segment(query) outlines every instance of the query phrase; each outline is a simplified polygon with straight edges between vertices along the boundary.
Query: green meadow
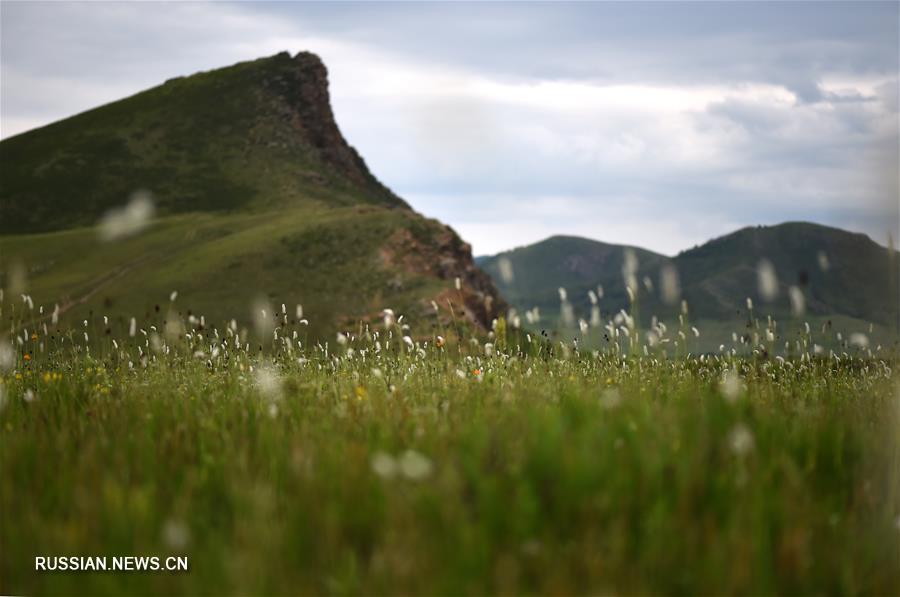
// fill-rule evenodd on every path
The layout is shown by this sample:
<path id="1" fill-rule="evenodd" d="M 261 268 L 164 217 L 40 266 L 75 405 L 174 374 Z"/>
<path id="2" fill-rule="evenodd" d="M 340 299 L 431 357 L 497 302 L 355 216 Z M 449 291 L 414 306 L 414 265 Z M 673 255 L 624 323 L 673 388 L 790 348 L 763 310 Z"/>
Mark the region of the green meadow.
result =
<path id="1" fill-rule="evenodd" d="M 585 351 L 497 324 L 489 338 L 456 326 L 432 330 L 427 317 L 411 321 L 388 311 L 384 320 L 313 343 L 293 307 L 276 308 L 252 330 L 200 324 L 174 315 L 179 297 L 162 321 L 106 322 L 99 317 L 64 331 L 16 328 L 0 349 L 0 506 L 2 510 L 0 594 L 33 594 L 897 594 L 900 590 L 900 387 L 896 356 L 874 346 L 815 351 L 817 329 L 802 337 L 787 358 L 750 347 L 676 359 L 657 345 L 643 352 L 637 331 L 601 351 Z M 35 571 L 35 556 L 187 556 L 189 571 Z M 4 317 L 24 318 L 30 307 L 6 298 Z"/>

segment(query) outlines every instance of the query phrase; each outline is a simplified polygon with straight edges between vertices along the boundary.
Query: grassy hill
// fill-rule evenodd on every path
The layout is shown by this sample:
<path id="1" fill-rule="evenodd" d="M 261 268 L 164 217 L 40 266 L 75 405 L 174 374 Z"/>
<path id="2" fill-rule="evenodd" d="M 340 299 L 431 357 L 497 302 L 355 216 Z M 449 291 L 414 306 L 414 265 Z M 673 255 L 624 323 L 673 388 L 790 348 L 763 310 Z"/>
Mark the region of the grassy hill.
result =
<path id="1" fill-rule="evenodd" d="M 803 291 L 807 312 L 816 315 L 844 315 L 888 325 L 896 323 L 898 310 L 897 283 L 898 263 L 896 257 L 892 260 L 888 251 L 865 235 L 810 223 L 792 222 L 770 227 L 749 227 L 710 241 L 701 246 L 679 254 L 673 260 L 684 280 L 685 296 L 703 312 L 722 318 L 741 308 L 746 296 L 753 297 L 759 304 L 776 313 L 783 314 L 789 312 L 789 286 L 795 286 Z M 766 301 L 758 291 L 757 267 L 761 259 L 766 259 L 773 265 L 778 281 L 778 290 L 774 301 Z"/>
<path id="2" fill-rule="evenodd" d="M 598 285 L 603 288 L 603 306 L 626 305 L 628 299 L 622 280 L 622 270 L 625 252 L 630 249 L 644 268 L 657 267 L 666 260 L 665 256 L 640 248 L 609 244 L 583 238 L 568 236 L 554 236 L 539 242 L 491 257 L 478 257 L 478 263 L 494 280 L 507 300 L 520 310 L 538 307 L 541 313 L 551 316 L 559 311 L 560 302 L 558 288 L 565 288 L 572 302 L 583 311 L 589 307 L 588 290 L 598 291 Z M 507 261 L 512 273 L 512 277 L 505 279 L 501 273 L 501 263 Z"/>
<path id="3" fill-rule="evenodd" d="M 65 319 L 76 321 L 91 314 L 122 318 L 167 311 L 169 294 L 176 289 L 181 295 L 174 307 L 185 316 L 250 320 L 251 305 L 269 302 L 272 306 L 303 304 L 314 335 L 358 319 L 374 319 L 383 307 L 432 313 L 431 300 L 455 302 L 462 317 L 483 326 L 502 303 L 489 279 L 474 266 L 469 247 L 449 228 L 414 212 L 370 173 L 360 156 L 342 137 L 330 108 L 326 68 L 317 56 L 303 51 L 292 58 L 287 53 L 177 79 L 141 93 L 0 142 L 0 283 L 11 291 L 18 271 L 25 270 L 26 291 L 49 313 L 57 303 Z M 95 225 L 113 210 L 122 207 L 138 189 L 151 192 L 156 215 L 139 234 L 104 243 Z M 462 278 L 462 292 L 454 290 L 455 277 Z"/>
<path id="4" fill-rule="evenodd" d="M 302 51 L 295 58 L 286 53 L 187 77 L 179 77 L 147 91 L 0 142 L 0 232 L 18 234 L 93 225 L 104 212 L 123 203 L 135 189 L 150 189 L 162 214 L 203 211 L 214 212 L 257 211 L 265 208 L 368 203 L 392 207 L 408 206 L 376 180 L 355 151 L 344 140 L 335 124 L 328 98 L 326 69 L 318 57 Z"/>
<path id="5" fill-rule="evenodd" d="M 670 258 L 636 248 L 630 248 L 637 260 L 637 307 L 646 324 L 652 314 L 673 322 L 681 309 L 680 301 L 667 303 L 661 299 L 662 269 L 673 268 L 679 281 L 679 298 L 687 301 L 691 319 L 705 321 L 716 333 L 716 347 L 722 336 L 742 327 L 749 317 L 745 299 L 752 298 L 757 315 L 771 315 L 786 322 L 806 320 L 820 324 L 830 321 L 855 330 L 867 329 L 871 322 L 883 337 L 895 332 L 898 321 L 900 266 L 895 256 L 866 236 L 816 224 L 795 222 L 767 227 L 749 227 L 715 239 Z M 624 254 L 628 248 L 580 238 L 556 236 L 535 244 L 478 260 L 482 268 L 492 276 L 501 291 L 520 312 L 538 306 L 544 327 L 559 329 L 560 302 L 556 287 L 565 287 L 576 315 L 588 320 L 591 304 L 587 293 L 602 284 L 605 293 L 598 303 L 605 318 L 630 305 L 623 279 Z M 758 274 L 762 261 L 770 263 L 775 275 L 775 296 L 761 295 Z M 803 295 L 803 317 L 793 311 L 790 294 Z"/>

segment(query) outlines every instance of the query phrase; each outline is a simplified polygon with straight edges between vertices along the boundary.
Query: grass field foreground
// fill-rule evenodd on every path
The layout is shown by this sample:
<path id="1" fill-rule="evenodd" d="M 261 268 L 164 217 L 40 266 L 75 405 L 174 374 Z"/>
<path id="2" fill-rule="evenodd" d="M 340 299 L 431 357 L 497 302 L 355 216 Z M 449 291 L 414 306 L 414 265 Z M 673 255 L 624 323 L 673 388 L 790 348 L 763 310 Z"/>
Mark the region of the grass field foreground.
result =
<path id="1" fill-rule="evenodd" d="M 487 342 L 450 329 L 422 338 L 390 311 L 376 328 L 340 333 L 328 344 L 307 344 L 302 322 L 283 307 L 254 341 L 250 332 L 204 327 L 200 321 L 170 321 L 165 330 L 134 323 L 93 339 L 78 328 L 61 335 L 22 330 L 0 344 L 0 512 L 0 593 L 81 594 L 383 594 L 656 593 L 679 594 L 897 594 L 900 589 L 900 455 L 897 439 L 900 396 L 895 357 L 856 348 L 840 353 L 798 352 L 785 358 L 760 351 L 671 359 L 658 352 L 584 352 L 499 328 Z M 188 555 L 188 572 L 36 572 L 34 556 Z"/>

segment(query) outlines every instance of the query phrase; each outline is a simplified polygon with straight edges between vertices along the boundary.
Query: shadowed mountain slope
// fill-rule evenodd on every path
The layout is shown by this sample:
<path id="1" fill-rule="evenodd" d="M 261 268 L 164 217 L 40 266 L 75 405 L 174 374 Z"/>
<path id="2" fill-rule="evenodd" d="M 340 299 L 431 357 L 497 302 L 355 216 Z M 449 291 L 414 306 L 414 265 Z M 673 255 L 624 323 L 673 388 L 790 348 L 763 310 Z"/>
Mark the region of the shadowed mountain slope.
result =
<path id="1" fill-rule="evenodd" d="M 874 242 L 866 235 L 811 223 L 790 222 L 774 226 L 749 227 L 710 241 L 699 247 L 684 252 L 672 259 L 681 277 L 685 296 L 698 312 L 710 317 L 723 318 L 745 307 L 745 297 L 752 297 L 762 308 L 784 315 L 790 311 L 789 287 L 793 286 L 802 291 L 807 312 L 816 315 L 840 314 L 884 324 L 895 324 L 897 315 L 898 262 L 890 256 L 888 250 Z M 777 294 L 771 302 L 764 300 L 758 289 L 758 266 L 763 258 L 772 264 L 778 281 Z"/>
<path id="2" fill-rule="evenodd" d="M 804 315 L 817 319 L 841 316 L 894 329 L 898 322 L 900 266 L 895 256 L 865 235 L 811 223 L 791 222 L 773 226 L 748 227 L 715 239 L 671 258 L 636 248 L 631 249 L 637 258 L 638 304 L 641 315 L 675 319 L 681 303 L 667 304 L 661 300 L 661 274 L 664 267 L 675 268 L 682 298 L 687 301 L 692 318 L 716 321 L 735 321 L 747 318 L 746 298 L 752 298 L 759 312 L 783 318 L 792 317 L 791 293 L 803 295 Z M 599 304 L 605 316 L 629 306 L 622 273 L 626 247 L 580 238 L 556 236 L 544 241 L 489 257 L 478 257 L 479 264 L 495 281 L 501 291 L 519 311 L 539 307 L 549 328 L 556 326 L 560 308 L 557 287 L 565 287 L 578 317 L 588 318 L 590 307 L 588 292 L 602 285 L 605 292 Z M 768 300 L 760 294 L 759 269 L 762 261 L 770 262 L 777 282 L 775 296 Z"/>
<path id="3" fill-rule="evenodd" d="M 651 268 L 665 261 L 665 256 L 640 248 L 604 243 L 584 238 L 569 236 L 553 236 L 540 242 L 490 257 L 478 258 L 479 266 L 492 277 L 505 298 L 513 305 L 520 309 L 538 308 L 548 315 L 559 310 L 559 300 L 558 288 L 565 288 L 571 300 L 576 304 L 587 304 L 589 290 L 597 291 L 599 285 L 603 288 L 604 302 L 610 305 L 627 303 L 627 295 L 622 280 L 622 269 L 626 250 L 632 250 L 642 265 Z M 501 263 L 506 259 L 513 276 L 505 279 L 501 272 Z"/>

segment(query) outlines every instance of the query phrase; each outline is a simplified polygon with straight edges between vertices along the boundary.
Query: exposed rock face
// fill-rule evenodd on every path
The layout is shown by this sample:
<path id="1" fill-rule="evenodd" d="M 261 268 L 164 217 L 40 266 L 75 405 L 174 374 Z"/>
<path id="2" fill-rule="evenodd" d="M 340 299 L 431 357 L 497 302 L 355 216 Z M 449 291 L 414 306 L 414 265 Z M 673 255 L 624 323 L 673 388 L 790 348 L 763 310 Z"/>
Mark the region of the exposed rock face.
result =
<path id="1" fill-rule="evenodd" d="M 330 103 L 327 67 L 317 55 L 303 51 L 291 58 L 285 51 L 274 58 L 285 65 L 284 74 L 266 81 L 266 86 L 281 98 L 284 118 L 290 124 L 292 136 L 312 146 L 321 158 L 344 177 L 382 198 L 386 203 L 410 210 L 412 219 L 425 219 L 415 214 L 404 201 L 382 184 L 369 170 L 361 156 L 343 137 L 336 122 Z M 505 314 L 508 307 L 489 277 L 475 265 L 470 248 L 450 227 L 428 219 L 425 226 L 411 226 L 429 232 L 416 234 L 409 228 L 399 228 L 382 249 L 382 259 L 385 265 L 409 274 L 422 275 L 452 281 L 459 277 L 461 289 L 432 297 L 443 308 L 448 307 L 448 301 L 468 319 L 488 330 L 492 319 Z M 402 288 L 403 280 L 398 278 L 394 283 L 394 290 Z M 431 309 L 430 300 L 425 300 L 422 308 Z"/>
<path id="2" fill-rule="evenodd" d="M 267 87 L 278 95 L 283 102 L 284 117 L 289 123 L 295 135 L 314 148 L 319 157 L 342 176 L 391 204 L 407 208 L 407 204 L 374 177 L 359 154 L 345 139 L 340 131 L 331 108 L 327 68 L 318 56 L 310 52 L 302 51 L 292 58 L 286 51 L 273 57 L 283 69 L 278 71 L 285 74 L 265 80 Z"/>
<path id="3" fill-rule="evenodd" d="M 454 281 L 459 278 L 460 290 L 447 290 L 425 300 L 422 305 L 424 310 L 430 310 L 432 299 L 443 310 L 451 305 L 465 317 L 485 329 L 489 329 L 492 319 L 505 315 L 509 306 L 500 295 L 490 277 L 475 265 L 470 245 L 462 240 L 451 228 L 436 221 L 424 219 L 425 228 L 400 228 L 391 236 L 383 247 L 381 255 L 384 265 L 408 273 L 433 277 L 443 280 Z"/>

